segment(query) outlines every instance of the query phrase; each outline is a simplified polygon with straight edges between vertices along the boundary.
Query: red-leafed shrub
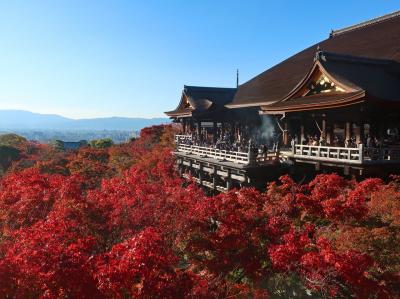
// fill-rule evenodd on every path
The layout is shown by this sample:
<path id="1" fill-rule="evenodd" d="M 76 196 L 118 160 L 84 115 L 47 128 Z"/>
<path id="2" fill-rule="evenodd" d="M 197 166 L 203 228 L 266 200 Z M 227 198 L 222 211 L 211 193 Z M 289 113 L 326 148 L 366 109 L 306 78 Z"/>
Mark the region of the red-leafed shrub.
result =
<path id="1" fill-rule="evenodd" d="M 109 252 L 101 255 L 96 258 L 96 272 L 94 276 L 97 281 L 98 288 L 108 297 L 123 297 L 130 296 L 134 298 L 181 298 L 189 296 L 193 283 L 190 275 L 184 273 L 177 268 L 179 259 L 173 253 L 157 231 L 149 227 L 144 230 L 133 237 L 121 243 L 114 245 Z"/>
<path id="2" fill-rule="evenodd" d="M 140 138 L 127 143 L 99 149 L 88 147 L 66 152 L 52 147 L 27 142 L 14 136 L 17 143 L 6 146 L 18 146 L 18 155 L 6 161 L 7 169 L 2 169 L 0 183 L 0 298 L 269 298 L 289 298 L 295 295 L 301 298 L 399 298 L 400 272 L 400 180 L 395 176 L 388 184 L 379 179 L 369 179 L 359 182 L 333 174 L 318 175 L 311 182 L 300 184 L 288 176 L 281 177 L 279 181 L 269 183 L 266 193 L 247 187 L 214 196 L 208 196 L 196 186 L 182 180 L 174 170 L 174 158 L 171 154 L 174 131 L 173 126 L 156 126 L 142 130 Z"/>

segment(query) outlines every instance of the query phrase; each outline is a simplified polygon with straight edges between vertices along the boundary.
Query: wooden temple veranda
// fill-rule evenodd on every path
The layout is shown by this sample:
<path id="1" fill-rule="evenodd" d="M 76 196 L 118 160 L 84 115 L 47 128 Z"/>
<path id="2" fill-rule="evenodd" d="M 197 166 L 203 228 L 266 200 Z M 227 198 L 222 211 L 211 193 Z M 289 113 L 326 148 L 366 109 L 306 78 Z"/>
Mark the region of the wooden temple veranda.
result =
<path id="1" fill-rule="evenodd" d="M 177 167 L 183 176 L 192 178 L 202 185 L 216 191 L 224 192 L 233 188 L 247 185 L 263 187 L 267 179 L 274 179 L 283 173 L 332 172 L 360 176 L 386 175 L 400 172 L 400 11 L 388 15 L 332 32 L 327 39 L 298 53 L 236 88 L 227 88 L 184 86 L 180 103 L 176 109 L 166 113 L 173 121 L 181 124 L 182 132 L 176 136 L 176 155 Z"/>

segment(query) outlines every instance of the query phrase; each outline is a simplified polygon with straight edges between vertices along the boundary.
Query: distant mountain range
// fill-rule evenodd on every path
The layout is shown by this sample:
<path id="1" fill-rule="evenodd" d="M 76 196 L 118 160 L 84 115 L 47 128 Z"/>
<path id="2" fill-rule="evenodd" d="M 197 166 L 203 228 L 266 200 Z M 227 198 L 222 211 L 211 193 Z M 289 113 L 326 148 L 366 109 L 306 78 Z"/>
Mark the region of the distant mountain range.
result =
<path id="1" fill-rule="evenodd" d="M 19 110 L 0 110 L 0 129 L 9 130 L 34 129 L 45 130 L 130 130 L 137 131 L 147 126 L 169 123 L 169 119 L 165 118 L 137 118 L 115 117 L 102 118 L 84 119 L 78 119 L 76 120 L 53 114 L 42 114 Z"/>

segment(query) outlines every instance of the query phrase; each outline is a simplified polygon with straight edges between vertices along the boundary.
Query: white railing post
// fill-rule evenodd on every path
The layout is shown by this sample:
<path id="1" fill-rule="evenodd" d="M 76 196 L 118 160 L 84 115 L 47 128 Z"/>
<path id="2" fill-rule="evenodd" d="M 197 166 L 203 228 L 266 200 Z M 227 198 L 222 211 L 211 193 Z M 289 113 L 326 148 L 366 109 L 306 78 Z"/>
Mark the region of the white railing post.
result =
<path id="1" fill-rule="evenodd" d="M 358 157 L 360 162 L 363 162 L 364 158 L 364 147 L 362 143 L 360 143 L 359 146 L 359 157 Z"/>

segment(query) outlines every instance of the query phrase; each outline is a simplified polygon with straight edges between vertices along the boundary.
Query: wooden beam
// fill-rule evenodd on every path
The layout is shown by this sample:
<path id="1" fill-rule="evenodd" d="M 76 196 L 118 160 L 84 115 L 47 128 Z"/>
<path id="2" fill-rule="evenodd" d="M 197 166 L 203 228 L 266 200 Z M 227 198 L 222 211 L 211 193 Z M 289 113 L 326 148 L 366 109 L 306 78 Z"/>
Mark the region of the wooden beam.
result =
<path id="1" fill-rule="evenodd" d="M 284 125 L 283 139 L 283 143 L 286 147 L 289 143 L 288 128 L 288 122 L 289 121 L 285 120 Z"/>

